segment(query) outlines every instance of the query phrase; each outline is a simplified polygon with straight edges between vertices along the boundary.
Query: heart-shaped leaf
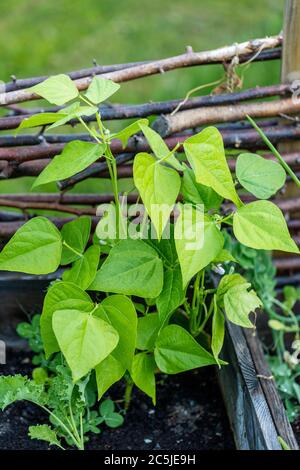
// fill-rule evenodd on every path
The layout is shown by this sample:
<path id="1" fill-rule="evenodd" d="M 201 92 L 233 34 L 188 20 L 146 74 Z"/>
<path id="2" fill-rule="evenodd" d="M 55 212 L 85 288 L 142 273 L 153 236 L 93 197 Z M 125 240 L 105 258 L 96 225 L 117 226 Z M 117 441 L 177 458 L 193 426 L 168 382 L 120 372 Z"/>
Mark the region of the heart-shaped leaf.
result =
<path id="1" fill-rule="evenodd" d="M 175 225 L 175 242 L 183 279 L 183 287 L 185 287 L 193 276 L 213 261 L 222 249 L 224 242 L 223 236 L 213 220 L 206 214 L 191 207 L 182 205 L 180 208 L 180 214 Z"/>
<path id="2" fill-rule="evenodd" d="M 84 376 L 108 356 L 114 349 L 117 345 L 119 338 L 118 334 L 114 328 L 106 322 L 89 313 L 78 311 L 80 310 L 59 310 L 54 312 L 52 320 L 52 324 L 54 332 L 61 350 L 72 372 L 73 379 L 75 382 Z"/>
<path id="3" fill-rule="evenodd" d="M 100 246 L 93 245 L 89 247 L 83 255 L 79 259 L 75 261 L 72 267 L 64 272 L 63 277 L 64 281 L 72 282 L 82 289 L 86 290 L 94 279 L 98 268 L 100 255 Z"/>
<path id="4" fill-rule="evenodd" d="M 128 297 L 121 295 L 113 295 L 104 299 L 101 303 L 100 307 L 96 310 L 95 315 L 113 326 L 119 335 L 119 342 L 112 354 L 126 369 L 130 370 L 136 345 L 137 329 L 137 316 L 135 308 L 132 302 Z"/>
<path id="5" fill-rule="evenodd" d="M 233 230 L 238 241 L 245 245 L 255 249 L 274 250 L 278 250 L 295 253 L 299 253 L 298 247 L 290 236 L 285 219 L 281 211 L 276 205 L 269 201 L 255 201 L 238 209 L 233 218 Z"/>
<path id="6" fill-rule="evenodd" d="M 118 91 L 120 87 L 120 85 L 116 83 L 111 80 L 96 76 L 92 80 L 85 95 L 88 100 L 95 104 L 98 104 L 108 99 L 112 95 Z"/>
<path id="7" fill-rule="evenodd" d="M 237 194 L 228 165 L 226 160 L 222 136 L 216 127 L 208 127 L 198 134 L 187 139 L 184 143 L 184 147 L 187 158 L 191 165 L 195 174 L 196 182 L 210 187 L 223 198 L 231 200 L 239 207 L 241 203 Z"/>
<path id="8" fill-rule="evenodd" d="M 34 182 L 33 187 L 56 181 L 62 180 L 70 177 L 80 172 L 89 166 L 102 156 L 105 150 L 105 144 L 97 144 L 75 140 L 67 144 L 64 148 L 62 154 L 55 156 Z"/>
<path id="9" fill-rule="evenodd" d="M 0 269 L 7 271 L 18 271 L 30 274 L 47 274 L 55 271 L 59 267 L 62 249 L 62 241 L 60 233 L 53 223 L 44 217 L 35 217 L 27 222 L 18 230 L 4 247 L 0 255 Z"/>
<path id="10" fill-rule="evenodd" d="M 49 102 L 58 106 L 60 106 L 77 97 L 79 93 L 74 83 L 68 75 L 60 74 L 50 77 L 42 82 L 28 89 L 28 90 L 33 92 L 47 100 Z"/>
<path id="11" fill-rule="evenodd" d="M 52 317 L 55 310 L 59 310 L 70 309 L 70 310 L 77 309 L 81 311 L 88 312 L 92 311 L 94 307 L 94 304 L 88 294 L 72 283 L 59 281 L 55 283 L 49 288 L 45 297 L 42 314 L 40 320 L 41 334 L 47 359 L 52 353 L 59 351 L 59 347 L 52 326 Z"/>
<path id="12" fill-rule="evenodd" d="M 158 296 L 162 290 L 163 280 L 163 265 L 155 250 L 142 240 L 135 240 L 129 239 L 121 241 L 111 249 L 109 255 L 102 265 L 89 289 L 123 294 L 128 295 L 134 295 L 147 298 L 154 298 Z"/>
<path id="13" fill-rule="evenodd" d="M 286 179 L 286 175 L 285 171 L 281 165 L 271 160 L 268 160 L 258 155 L 249 153 L 239 154 L 236 165 L 236 175 L 240 183 L 244 188 L 255 196 L 260 199 L 268 199 L 280 189 L 284 184 Z"/>
<path id="14" fill-rule="evenodd" d="M 143 353 L 136 354 L 133 361 L 131 375 L 135 385 L 139 388 L 150 397 L 151 397 L 154 405 L 156 404 L 156 393 L 155 372 L 156 366 L 153 354 Z"/>
<path id="15" fill-rule="evenodd" d="M 214 358 L 214 357 L 201 346 L 197 342 L 186 330 L 179 326 L 175 325 L 169 325 L 162 330 L 156 342 L 154 353 L 156 364 L 162 372 L 169 374 L 175 374 L 196 368 L 217 363 Z"/>
<path id="16" fill-rule="evenodd" d="M 168 221 L 179 193 L 181 182 L 177 171 L 160 164 L 154 157 L 146 153 L 139 153 L 135 158 L 133 167 L 134 183 L 138 190 L 148 213 L 156 230 L 157 235 L 160 240 L 163 231 Z"/>

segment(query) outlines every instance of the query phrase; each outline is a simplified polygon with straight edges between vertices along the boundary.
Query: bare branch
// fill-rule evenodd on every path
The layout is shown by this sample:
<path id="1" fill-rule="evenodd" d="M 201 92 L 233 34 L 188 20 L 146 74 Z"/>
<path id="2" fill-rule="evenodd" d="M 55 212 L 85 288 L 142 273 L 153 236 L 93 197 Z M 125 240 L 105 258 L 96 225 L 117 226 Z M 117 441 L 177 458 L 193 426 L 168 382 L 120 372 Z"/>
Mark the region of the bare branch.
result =
<path id="1" fill-rule="evenodd" d="M 214 123 L 228 122 L 245 119 L 246 115 L 256 118 L 263 118 L 277 116 L 281 114 L 295 114 L 300 112 L 300 100 L 295 100 L 292 98 L 287 98 L 282 100 L 274 101 L 260 102 L 244 104 L 239 104 L 235 106 L 219 106 L 207 108 L 200 108 L 191 110 L 181 111 L 174 115 L 168 115 L 159 117 L 155 122 L 153 126 L 162 136 L 165 136 L 181 132 L 187 129 Z"/>

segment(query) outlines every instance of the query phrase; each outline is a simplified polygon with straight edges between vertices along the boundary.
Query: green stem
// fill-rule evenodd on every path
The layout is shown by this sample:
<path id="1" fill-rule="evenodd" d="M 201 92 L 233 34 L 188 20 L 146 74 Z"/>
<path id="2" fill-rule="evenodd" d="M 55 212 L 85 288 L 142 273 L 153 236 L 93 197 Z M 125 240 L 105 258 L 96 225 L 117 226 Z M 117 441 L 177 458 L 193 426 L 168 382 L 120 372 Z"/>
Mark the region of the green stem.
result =
<path id="1" fill-rule="evenodd" d="M 71 430 L 51 411 L 48 408 L 33 401 L 33 403 L 34 403 L 39 406 L 56 420 L 59 424 L 65 431 L 69 436 L 74 443 L 77 448 L 80 448 L 80 443 L 78 442 L 77 441 L 76 437 L 72 434 Z"/>
<path id="2" fill-rule="evenodd" d="M 74 418 L 71 402 L 71 400 L 70 398 L 69 405 L 69 410 L 71 422 L 73 432 L 76 437 L 77 441 L 80 442 L 82 442 L 81 441 L 77 428 Z"/>
<path id="3" fill-rule="evenodd" d="M 296 175 L 290 167 L 285 161 L 281 155 L 267 137 L 264 133 L 250 116 L 246 115 L 247 118 L 252 125 L 256 130 L 266 144 L 273 153 L 287 173 L 299 188 L 300 188 L 300 181 Z"/>
<path id="4" fill-rule="evenodd" d="M 84 449 L 84 443 L 83 426 L 83 415 L 81 411 L 80 416 L 80 437 L 81 441 L 82 449 Z"/>
<path id="5" fill-rule="evenodd" d="M 100 114 L 99 113 L 98 111 L 96 114 L 96 118 L 99 130 L 100 133 L 103 140 L 104 142 L 105 140 L 105 136 L 103 123 L 102 123 Z"/>
<path id="6" fill-rule="evenodd" d="M 225 222 L 229 219 L 233 217 L 234 213 L 233 213 L 229 214 L 229 215 L 225 217 L 220 220 L 220 223 L 224 223 Z"/>
<path id="7" fill-rule="evenodd" d="M 131 399 L 133 386 L 134 384 L 132 380 L 130 379 L 128 379 L 126 385 L 124 397 L 124 406 L 125 412 L 127 412 L 129 408 Z"/>
<path id="8" fill-rule="evenodd" d="M 168 158 L 174 154 L 179 147 L 180 145 L 178 142 L 175 147 L 167 154 L 163 157 L 156 161 L 155 164 L 162 163 L 167 160 L 168 160 Z"/>
<path id="9" fill-rule="evenodd" d="M 66 241 L 63 241 L 63 245 L 65 246 L 71 251 L 78 256 L 81 257 L 83 256 L 82 253 L 81 253 L 75 249 L 70 246 Z"/>
<path id="10" fill-rule="evenodd" d="M 203 271 L 201 271 L 197 273 L 194 285 L 193 297 L 192 302 L 192 310 L 194 310 L 196 306 L 197 299 L 199 295 L 199 290 L 200 280 Z"/>
<path id="11" fill-rule="evenodd" d="M 215 295 L 211 302 L 209 309 L 202 323 L 199 327 L 199 333 L 203 330 L 213 311 L 214 307 L 215 297 Z"/>
<path id="12" fill-rule="evenodd" d="M 91 136 L 92 137 L 95 139 L 98 144 L 102 144 L 101 140 L 94 134 L 96 133 L 92 131 L 89 127 L 83 120 L 81 117 L 78 117 L 78 119 L 80 122 L 85 128 Z"/>
<path id="13" fill-rule="evenodd" d="M 299 329 L 298 322 L 297 318 L 293 311 L 287 307 L 281 302 L 278 299 L 274 298 L 273 299 L 273 303 L 278 306 L 284 311 L 290 315 L 291 319 L 294 322 L 295 326 L 295 327 Z"/>
<path id="14" fill-rule="evenodd" d="M 118 190 L 118 186 L 117 167 L 116 163 L 115 158 L 112 153 L 109 145 L 108 145 L 105 152 L 106 156 L 108 157 L 107 162 L 109 169 L 111 179 L 112 183 L 115 202 L 116 208 L 116 231 L 117 239 L 119 239 L 120 221 L 120 204 Z"/>

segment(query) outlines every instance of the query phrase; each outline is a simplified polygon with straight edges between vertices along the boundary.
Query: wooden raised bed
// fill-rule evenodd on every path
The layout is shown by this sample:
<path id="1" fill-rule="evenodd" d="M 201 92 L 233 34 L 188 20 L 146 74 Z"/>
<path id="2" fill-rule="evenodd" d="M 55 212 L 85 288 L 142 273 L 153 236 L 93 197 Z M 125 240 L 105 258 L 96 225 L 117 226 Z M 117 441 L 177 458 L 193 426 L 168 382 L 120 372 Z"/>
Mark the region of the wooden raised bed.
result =
<path id="1" fill-rule="evenodd" d="M 283 404 L 277 390 L 273 377 L 265 359 L 261 344 L 255 330 L 242 328 L 227 322 L 227 333 L 224 346 L 223 355 L 230 364 L 219 370 L 218 377 L 233 433 L 237 449 L 246 450 L 280 450 L 281 446 L 278 440 L 278 435 L 286 442 L 291 449 L 295 450 L 299 448 L 291 426 L 287 418 Z"/>
<path id="2" fill-rule="evenodd" d="M 277 436 L 281 436 L 291 449 L 298 449 L 298 445 L 285 413 L 284 407 L 276 389 L 275 384 L 265 360 L 259 339 L 252 330 L 244 329 L 228 323 L 223 357 L 230 363 L 218 372 L 219 381 L 237 449 L 246 450 L 280 450 L 281 446 Z M 0 338 L 6 342 L 7 346 L 17 351 L 24 347 L 24 343 L 15 333 L 16 324 L 25 318 L 24 312 L 29 315 L 40 312 L 44 295 L 47 287 L 51 281 L 58 277 L 58 272 L 47 276 L 37 276 L 23 275 L 16 273 L 2 273 L 0 277 L 0 293 L 1 297 L 0 314 Z"/>

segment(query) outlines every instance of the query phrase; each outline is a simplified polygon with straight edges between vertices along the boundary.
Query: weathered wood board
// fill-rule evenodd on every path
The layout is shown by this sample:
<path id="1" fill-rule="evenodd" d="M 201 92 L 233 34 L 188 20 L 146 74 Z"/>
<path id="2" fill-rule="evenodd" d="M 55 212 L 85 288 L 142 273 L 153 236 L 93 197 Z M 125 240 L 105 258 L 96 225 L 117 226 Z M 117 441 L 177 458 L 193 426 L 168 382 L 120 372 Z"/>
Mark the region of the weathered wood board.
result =
<path id="1" fill-rule="evenodd" d="M 291 449 L 298 450 L 298 445 L 284 409 L 283 404 L 278 394 L 275 384 L 265 360 L 259 340 L 253 330 L 244 329 L 228 322 L 226 338 L 223 357 L 229 362 L 228 366 L 222 367 L 218 373 L 221 388 L 237 448 L 241 450 L 282 450 L 277 437 L 281 436 Z"/>

